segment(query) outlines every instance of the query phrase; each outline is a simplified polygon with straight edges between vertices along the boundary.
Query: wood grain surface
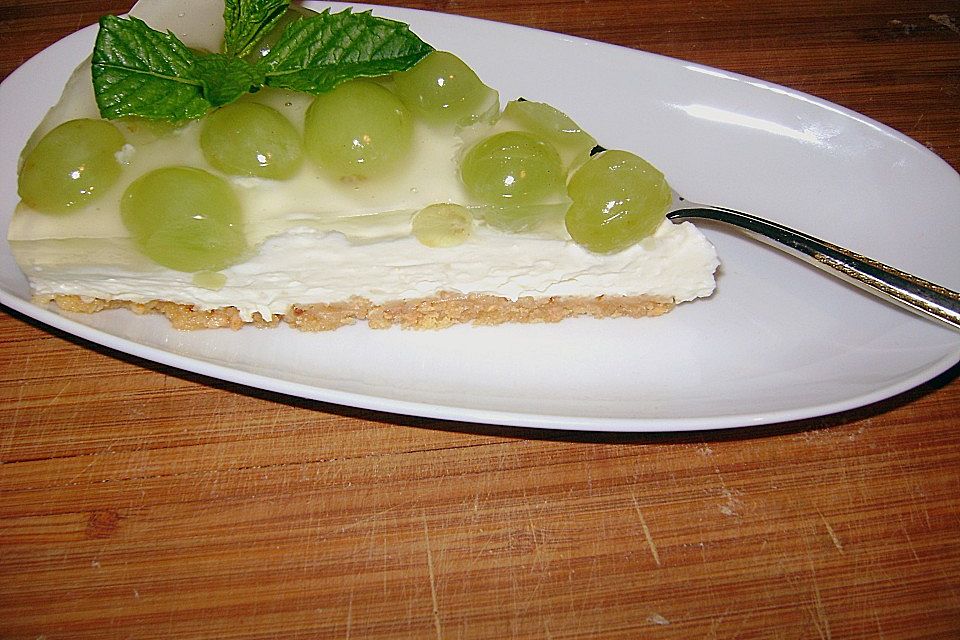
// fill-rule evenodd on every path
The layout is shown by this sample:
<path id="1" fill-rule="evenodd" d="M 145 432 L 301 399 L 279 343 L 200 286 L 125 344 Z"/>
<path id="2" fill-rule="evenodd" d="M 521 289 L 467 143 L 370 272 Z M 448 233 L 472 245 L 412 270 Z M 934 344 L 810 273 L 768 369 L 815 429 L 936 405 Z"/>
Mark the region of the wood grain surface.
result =
<path id="1" fill-rule="evenodd" d="M 956 368 L 915 390 L 876 405 L 823 419 L 722 432 L 651 435 L 612 435 L 499 428 L 406 418 L 281 397 L 175 371 L 86 344 L 0 308 L 0 638 L 787 638 L 960 638 L 960 384 Z M 905 132 L 960 169 L 960 4 L 955 0 L 669 0 L 423 1 L 396 4 L 528 25 L 671 55 L 792 86 L 851 108 Z M 0 78 L 51 43 L 106 14 L 126 11 L 131 2 L 1 0 L 0 5 Z"/>

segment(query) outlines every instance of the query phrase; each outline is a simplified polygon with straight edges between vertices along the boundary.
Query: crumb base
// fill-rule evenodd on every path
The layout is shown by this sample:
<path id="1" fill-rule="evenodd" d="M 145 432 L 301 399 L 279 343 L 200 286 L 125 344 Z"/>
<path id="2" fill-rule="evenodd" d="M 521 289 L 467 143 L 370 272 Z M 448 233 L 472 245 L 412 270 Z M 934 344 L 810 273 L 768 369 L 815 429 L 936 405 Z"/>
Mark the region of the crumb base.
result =
<path id="1" fill-rule="evenodd" d="M 254 313 L 252 321 L 245 321 L 236 307 L 201 310 L 189 305 L 166 301 L 154 300 L 143 303 L 120 300 L 107 300 L 69 295 L 34 295 L 34 301 L 42 304 L 54 302 L 62 309 L 69 312 L 90 313 L 112 309 L 125 308 L 137 314 L 157 313 L 166 316 L 174 328 L 182 330 L 225 328 L 236 330 L 248 324 L 262 328 L 275 327 L 282 321 L 301 331 L 328 331 L 364 321 L 372 328 L 382 330 L 396 325 L 406 329 L 432 330 L 444 328 L 458 324 L 493 325 L 508 323 L 554 323 L 570 317 L 587 316 L 598 318 L 662 316 L 676 306 L 672 300 L 648 296 L 616 296 L 522 297 L 517 300 L 486 294 L 441 292 L 433 296 L 417 299 L 389 301 L 378 305 L 365 298 L 357 297 L 333 303 L 294 304 L 284 313 L 265 318 L 259 313 Z"/>

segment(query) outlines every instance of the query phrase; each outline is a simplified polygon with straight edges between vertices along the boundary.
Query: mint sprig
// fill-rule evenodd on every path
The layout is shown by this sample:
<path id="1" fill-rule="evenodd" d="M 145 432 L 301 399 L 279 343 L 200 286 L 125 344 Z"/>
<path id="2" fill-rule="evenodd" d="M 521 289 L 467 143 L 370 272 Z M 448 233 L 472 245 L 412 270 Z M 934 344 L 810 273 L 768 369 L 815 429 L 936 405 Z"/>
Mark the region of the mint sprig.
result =
<path id="1" fill-rule="evenodd" d="M 225 39 L 222 53 L 206 53 L 192 50 L 171 33 L 156 31 L 137 18 L 104 17 L 101 21 L 92 61 L 94 91 L 101 116 L 109 120 L 129 116 L 175 121 L 202 117 L 209 110 L 232 102 L 244 94 L 268 86 L 298 90 L 314 94 L 326 92 L 347 80 L 360 77 L 374 77 L 408 69 L 433 50 L 402 23 L 348 10 L 332 14 L 328 10 L 287 23 L 269 54 L 253 63 L 244 59 L 280 22 L 289 5 L 289 0 L 225 0 Z"/>

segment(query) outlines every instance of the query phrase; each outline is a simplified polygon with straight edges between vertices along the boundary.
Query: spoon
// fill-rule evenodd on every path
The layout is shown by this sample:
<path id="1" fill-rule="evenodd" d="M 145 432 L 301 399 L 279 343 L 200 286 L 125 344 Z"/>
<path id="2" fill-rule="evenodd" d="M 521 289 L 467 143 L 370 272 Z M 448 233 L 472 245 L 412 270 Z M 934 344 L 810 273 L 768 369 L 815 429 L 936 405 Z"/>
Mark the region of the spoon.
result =
<path id="1" fill-rule="evenodd" d="M 960 330 L 960 293 L 899 270 L 836 245 L 768 220 L 727 208 L 690 202 L 680 197 L 679 201 L 667 215 L 668 219 L 675 221 L 698 219 L 714 221 L 735 227 L 749 236 L 808 262 L 832 275 L 847 281 L 881 298 L 921 315 L 944 323 L 956 330 Z"/>

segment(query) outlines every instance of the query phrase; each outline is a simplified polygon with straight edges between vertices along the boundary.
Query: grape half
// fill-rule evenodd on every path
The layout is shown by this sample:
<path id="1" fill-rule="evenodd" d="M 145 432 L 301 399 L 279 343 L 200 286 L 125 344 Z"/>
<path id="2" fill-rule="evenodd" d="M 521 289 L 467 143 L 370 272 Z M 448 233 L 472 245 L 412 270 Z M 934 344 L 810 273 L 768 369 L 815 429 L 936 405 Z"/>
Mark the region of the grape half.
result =
<path id="1" fill-rule="evenodd" d="M 104 194 L 120 175 L 122 167 L 117 159 L 117 154 L 125 144 L 124 136 L 108 121 L 89 119 L 77 119 L 63 123 L 47 133 L 27 155 L 18 177 L 18 193 L 23 202 L 36 210 L 48 213 L 64 213 L 84 207 Z"/>
<path id="2" fill-rule="evenodd" d="M 562 194 L 565 177 L 565 172 L 557 151 L 549 144 L 537 136 L 525 132 L 509 131 L 488 137 L 471 148 L 465 155 L 460 164 L 461 179 L 469 192 L 484 204 L 497 205 L 517 205 L 535 203 Z"/>
<path id="3" fill-rule="evenodd" d="M 413 131 L 412 118 L 408 110 L 394 94 L 380 85 L 368 80 L 352 80 L 316 97 L 307 111 L 305 125 L 305 147 L 309 158 L 318 166 L 339 178 L 374 178 L 390 172 L 405 158 L 411 145 Z"/>
<path id="4" fill-rule="evenodd" d="M 165 167 L 148 173 L 134 181 L 127 189 L 121 201 L 121 214 L 123 222 L 139 247 L 149 258 L 166 267 L 183 272 L 218 271 L 238 261 L 247 253 L 247 244 L 243 229 L 240 202 L 228 183 L 223 179 L 200 169 L 189 167 Z"/>
<path id="5" fill-rule="evenodd" d="M 468 124 L 478 120 L 489 111 L 497 95 L 495 91 L 484 84 L 470 67 L 454 54 L 443 51 L 433 51 L 412 68 L 394 75 L 396 90 L 404 104 L 414 113 L 432 123 L 449 123 Z"/>
<path id="6" fill-rule="evenodd" d="M 211 165 L 227 174 L 275 179 L 288 178 L 296 172 L 302 161 L 302 147 L 300 137 L 296 129 L 281 113 L 265 105 L 249 102 L 239 102 L 217 109 L 204 118 L 200 139 L 200 144 L 205 157 Z"/>
<path id="7" fill-rule="evenodd" d="M 565 221 L 568 232 L 577 243 L 596 253 L 612 253 L 625 249 L 653 233 L 662 222 L 672 199 L 672 193 L 662 173 L 643 159 L 626 151 L 606 151 L 592 157 L 573 174 L 566 189 L 573 202 L 566 214 Z"/>
<path id="8" fill-rule="evenodd" d="M 461 205 L 450 203 L 437 203 L 420 210 L 412 217 L 412 233 L 421 243 L 429 247 L 439 248 L 456 246 L 466 241 L 472 233 L 474 222 L 473 217 L 469 211 Z"/>

